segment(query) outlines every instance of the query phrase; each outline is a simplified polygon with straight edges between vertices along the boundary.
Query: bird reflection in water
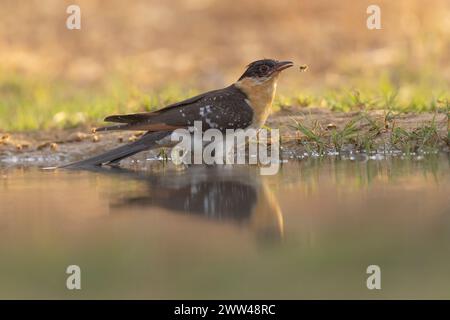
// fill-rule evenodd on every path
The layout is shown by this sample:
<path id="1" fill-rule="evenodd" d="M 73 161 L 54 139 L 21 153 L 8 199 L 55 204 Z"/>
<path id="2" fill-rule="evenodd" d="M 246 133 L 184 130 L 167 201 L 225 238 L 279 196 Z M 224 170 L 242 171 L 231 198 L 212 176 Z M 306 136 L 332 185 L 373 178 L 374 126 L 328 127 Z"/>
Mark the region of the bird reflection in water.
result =
<path id="1" fill-rule="evenodd" d="M 155 174 L 151 174 L 115 168 L 106 171 L 125 174 L 132 179 L 137 179 L 145 183 L 145 187 L 128 193 L 113 201 L 111 208 L 112 212 L 116 209 L 122 212 L 124 208 L 138 207 L 151 209 L 157 207 L 163 208 L 175 213 L 202 217 L 215 222 L 224 222 L 246 227 L 255 232 L 257 238 L 263 241 L 271 241 L 283 238 L 283 217 L 277 200 L 269 188 L 266 181 L 260 178 L 258 170 L 247 167 L 237 167 L 227 168 L 219 166 L 196 166 L 188 168 L 182 172 L 167 172 Z"/>

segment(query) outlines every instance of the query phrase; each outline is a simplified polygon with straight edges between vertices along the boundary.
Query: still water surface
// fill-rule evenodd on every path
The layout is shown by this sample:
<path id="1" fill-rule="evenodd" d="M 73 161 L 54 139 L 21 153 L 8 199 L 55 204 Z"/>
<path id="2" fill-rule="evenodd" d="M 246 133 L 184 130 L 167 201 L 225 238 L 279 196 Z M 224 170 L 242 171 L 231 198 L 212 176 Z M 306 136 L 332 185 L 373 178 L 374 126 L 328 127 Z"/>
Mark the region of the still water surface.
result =
<path id="1" fill-rule="evenodd" d="M 147 299 L 282 298 L 450 298 L 450 171 L 448 154 L 419 158 L 393 158 L 363 161 L 353 161 L 334 158 L 310 159 L 286 162 L 276 176 L 260 176 L 258 168 L 249 166 L 175 168 L 168 164 L 155 163 L 144 170 L 104 169 L 97 171 L 43 171 L 36 168 L 5 168 L 0 170 L 0 298 L 143 298 Z M 66 266 L 79 265 L 82 271 L 82 291 L 66 290 Z M 373 264 L 380 265 L 382 274 L 382 289 L 369 291 L 366 286 L 366 267 Z"/>

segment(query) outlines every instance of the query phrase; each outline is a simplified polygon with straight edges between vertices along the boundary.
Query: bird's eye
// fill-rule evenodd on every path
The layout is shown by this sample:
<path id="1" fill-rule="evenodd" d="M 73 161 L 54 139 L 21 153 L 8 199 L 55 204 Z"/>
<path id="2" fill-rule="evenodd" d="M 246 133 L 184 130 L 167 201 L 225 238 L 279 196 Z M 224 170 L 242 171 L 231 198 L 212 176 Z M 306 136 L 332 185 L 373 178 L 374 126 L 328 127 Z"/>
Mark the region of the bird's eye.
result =
<path id="1" fill-rule="evenodd" d="M 259 67 L 259 71 L 262 73 L 266 73 L 268 71 L 269 67 L 267 65 L 263 65 Z"/>

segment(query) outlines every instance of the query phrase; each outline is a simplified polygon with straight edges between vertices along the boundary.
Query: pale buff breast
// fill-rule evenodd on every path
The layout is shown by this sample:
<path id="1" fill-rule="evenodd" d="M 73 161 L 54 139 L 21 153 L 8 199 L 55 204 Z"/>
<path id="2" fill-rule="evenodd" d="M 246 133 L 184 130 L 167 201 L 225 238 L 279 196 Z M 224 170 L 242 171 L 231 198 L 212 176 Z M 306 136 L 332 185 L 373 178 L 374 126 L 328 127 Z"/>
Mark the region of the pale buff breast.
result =
<path id="1" fill-rule="evenodd" d="M 256 128 L 261 128 L 264 124 L 268 117 L 270 113 L 276 90 L 278 75 L 264 81 L 260 81 L 250 78 L 245 78 L 235 83 L 235 86 L 244 92 L 247 96 L 249 101 L 248 102 L 252 108 L 254 113 L 253 123 L 252 123 L 251 127 Z"/>

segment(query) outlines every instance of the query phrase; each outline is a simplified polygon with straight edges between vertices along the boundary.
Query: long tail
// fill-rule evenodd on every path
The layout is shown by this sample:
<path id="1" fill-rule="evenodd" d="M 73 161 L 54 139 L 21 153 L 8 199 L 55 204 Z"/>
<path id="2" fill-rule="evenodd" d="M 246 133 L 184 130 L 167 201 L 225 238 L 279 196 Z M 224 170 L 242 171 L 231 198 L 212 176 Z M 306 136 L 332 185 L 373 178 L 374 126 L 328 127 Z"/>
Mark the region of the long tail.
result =
<path id="1" fill-rule="evenodd" d="M 159 146 L 158 141 L 170 134 L 170 132 L 154 132 L 148 133 L 143 136 L 138 140 L 134 142 L 114 149 L 93 157 L 66 165 L 59 167 L 60 168 L 69 168 L 73 169 L 82 168 L 87 168 L 95 166 L 99 166 L 103 164 L 117 162 L 123 159 L 133 155 L 142 151 L 152 149 Z"/>

